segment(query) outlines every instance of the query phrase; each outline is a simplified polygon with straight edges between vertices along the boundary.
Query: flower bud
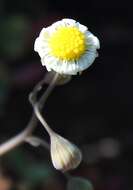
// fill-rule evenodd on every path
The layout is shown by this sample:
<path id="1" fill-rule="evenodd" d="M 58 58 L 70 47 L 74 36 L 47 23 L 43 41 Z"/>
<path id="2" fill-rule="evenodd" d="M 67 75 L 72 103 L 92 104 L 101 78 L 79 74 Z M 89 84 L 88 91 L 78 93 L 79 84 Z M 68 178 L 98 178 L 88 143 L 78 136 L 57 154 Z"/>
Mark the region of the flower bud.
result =
<path id="1" fill-rule="evenodd" d="M 70 143 L 70 142 L 59 135 L 55 133 L 52 135 L 51 136 L 51 156 L 54 167 L 58 170 L 67 171 L 73 169 L 75 169 L 80 163 L 82 159 L 82 155 L 79 149 L 74 144 Z"/>

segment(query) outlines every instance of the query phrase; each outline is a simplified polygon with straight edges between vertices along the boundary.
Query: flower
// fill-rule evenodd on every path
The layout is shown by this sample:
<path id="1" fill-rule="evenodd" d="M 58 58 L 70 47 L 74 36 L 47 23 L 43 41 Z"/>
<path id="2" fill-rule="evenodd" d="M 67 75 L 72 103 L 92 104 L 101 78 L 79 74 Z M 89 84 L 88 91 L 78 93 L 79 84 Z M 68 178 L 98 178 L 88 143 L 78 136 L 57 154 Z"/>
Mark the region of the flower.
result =
<path id="1" fill-rule="evenodd" d="M 57 170 L 67 171 L 73 169 L 75 169 L 80 163 L 82 159 L 82 155 L 79 149 L 75 145 L 71 143 L 67 140 L 56 133 L 53 133 L 51 136 L 51 149 L 50 147 L 51 152 L 51 156 L 52 162 L 54 166 Z"/>
<path id="2" fill-rule="evenodd" d="M 97 50 L 98 49 L 100 48 L 100 44 L 98 38 L 93 35 L 88 29 L 87 27 L 72 19 L 63 19 L 61 20 L 56 22 L 50 26 L 42 29 L 39 36 L 35 41 L 34 50 L 40 55 L 42 64 L 44 66 L 46 66 L 47 70 L 50 71 L 52 70 L 60 74 L 71 75 L 76 75 L 77 73 L 82 71 L 86 69 L 93 63 L 95 59 L 98 55 Z"/>

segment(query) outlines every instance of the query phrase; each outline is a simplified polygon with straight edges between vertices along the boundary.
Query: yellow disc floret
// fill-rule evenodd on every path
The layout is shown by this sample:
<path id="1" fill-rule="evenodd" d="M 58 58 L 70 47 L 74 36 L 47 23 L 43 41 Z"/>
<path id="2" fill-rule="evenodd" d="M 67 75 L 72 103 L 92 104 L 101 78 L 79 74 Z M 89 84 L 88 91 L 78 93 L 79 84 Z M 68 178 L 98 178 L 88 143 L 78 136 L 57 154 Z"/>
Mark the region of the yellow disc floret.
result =
<path id="1" fill-rule="evenodd" d="M 58 28 L 57 31 L 56 31 L 50 36 L 49 41 L 50 52 L 51 54 L 52 55 L 63 60 L 77 60 L 85 51 L 85 38 L 84 34 L 80 31 L 79 30 L 78 28 L 74 27 L 63 27 L 65 26 Z"/>

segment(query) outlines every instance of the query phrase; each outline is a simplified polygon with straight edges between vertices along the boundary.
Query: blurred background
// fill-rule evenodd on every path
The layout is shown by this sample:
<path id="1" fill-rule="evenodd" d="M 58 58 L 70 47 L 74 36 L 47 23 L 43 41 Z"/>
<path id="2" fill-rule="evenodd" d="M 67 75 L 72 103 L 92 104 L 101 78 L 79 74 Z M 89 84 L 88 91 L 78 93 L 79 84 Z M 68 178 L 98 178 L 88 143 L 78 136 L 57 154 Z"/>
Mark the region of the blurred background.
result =
<path id="1" fill-rule="evenodd" d="M 42 79 L 47 72 L 45 68 L 41 66 L 40 59 L 37 53 L 33 51 L 34 42 L 42 27 L 46 27 L 54 22 L 63 18 L 72 18 L 87 26 L 89 30 L 99 38 L 101 43 L 101 48 L 99 51 L 99 56 L 93 65 L 80 76 L 74 76 L 72 80 L 66 85 L 57 87 L 47 101 L 45 113 L 46 119 L 52 128 L 60 134 L 79 146 L 83 153 L 83 161 L 78 168 L 70 173 L 73 177 L 81 177 L 89 181 L 93 186 L 94 190 L 133 190 L 133 132 L 132 122 L 133 106 L 133 92 L 132 88 L 133 80 L 133 67 L 132 60 L 133 40 L 132 35 L 133 31 L 132 18 L 132 4 L 127 1 L 109 1 L 103 0 L 99 1 L 87 0 L 89 1 L 63 0 L 39 0 L 35 1 L 29 0 L 18 1 L 0 0 L 0 102 L 0 141 L 1 143 L 23 130 L 28 122 L 32 112 L 32 108 L 28 101 L 28 95 L 38 81 Z M 54 169 L 51 163 L 49 152 L 42 147 L 34 148 L 27 144 L 24 144 L 0 158 L 0 190 L 66 190 L 77 190 L 74 186 L 68 185 L 68 181 L 64 175 Z M 39 123 L 34 133 L 49 142 L 48 135 Z M 88 186 L 77 189 L 86 190 L 93 190 Z"/>

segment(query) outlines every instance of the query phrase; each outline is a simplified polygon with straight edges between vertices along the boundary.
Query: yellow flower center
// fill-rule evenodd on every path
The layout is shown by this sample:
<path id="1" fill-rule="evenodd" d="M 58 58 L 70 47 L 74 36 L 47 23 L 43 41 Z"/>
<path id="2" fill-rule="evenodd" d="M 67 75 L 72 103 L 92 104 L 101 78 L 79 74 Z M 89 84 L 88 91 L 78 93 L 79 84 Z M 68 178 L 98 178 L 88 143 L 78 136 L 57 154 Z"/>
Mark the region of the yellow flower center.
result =
<path id="1" fill-rule="evenodd" d="M 52 55 L 63 60 L 77 60 L 85 51 L 85 36 L 78 28 L 74 27 L 61 27 L 57 29 L 58 30 L 54 32 L 49 39 L 49 46 L 51 50 L 51 55 Z"/>

